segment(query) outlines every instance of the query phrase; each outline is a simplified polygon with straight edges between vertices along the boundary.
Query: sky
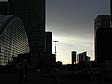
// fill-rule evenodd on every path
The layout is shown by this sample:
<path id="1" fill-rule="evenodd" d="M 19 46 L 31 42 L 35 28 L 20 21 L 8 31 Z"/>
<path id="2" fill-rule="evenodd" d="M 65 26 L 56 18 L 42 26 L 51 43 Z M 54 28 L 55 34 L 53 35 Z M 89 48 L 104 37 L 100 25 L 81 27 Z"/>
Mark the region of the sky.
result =
<path id="1" fill-rule="evenodd" d="M 82 52 L 87 51 L 87 56 L 91 57 L 91 60 L 93 60 L 95 59 L 94 54 L 94 20 L 97 15 L 104 15 L 109 14 L 109 0 L 47 0 L 46 3 L 46 31 L 51 31 L 53 34 L 53 40 L 55 40 L 59 41 L 57 44 L 57 51 L 56 60 L 58 61 L 62 61 L 64 65 L 65 64 L 70 64 L 71 62 L 71 51 L 77 51 L 77 54 Z M 54 52 L 54 42 L 53 44 L 53 54 Z"/>

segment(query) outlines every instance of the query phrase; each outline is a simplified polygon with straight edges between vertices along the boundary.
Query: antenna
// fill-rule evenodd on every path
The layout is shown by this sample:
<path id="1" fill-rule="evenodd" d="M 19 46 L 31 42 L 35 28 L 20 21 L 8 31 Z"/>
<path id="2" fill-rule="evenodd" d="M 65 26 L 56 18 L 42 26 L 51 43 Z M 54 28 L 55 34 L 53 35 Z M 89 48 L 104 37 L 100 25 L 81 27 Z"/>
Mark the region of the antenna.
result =
<path id="1" fill-rule="evenodd" d="M 60 41 L 52 41 L 55 42 L 55 57 L 57 52 L 56 51 L 56 43 Z"/>

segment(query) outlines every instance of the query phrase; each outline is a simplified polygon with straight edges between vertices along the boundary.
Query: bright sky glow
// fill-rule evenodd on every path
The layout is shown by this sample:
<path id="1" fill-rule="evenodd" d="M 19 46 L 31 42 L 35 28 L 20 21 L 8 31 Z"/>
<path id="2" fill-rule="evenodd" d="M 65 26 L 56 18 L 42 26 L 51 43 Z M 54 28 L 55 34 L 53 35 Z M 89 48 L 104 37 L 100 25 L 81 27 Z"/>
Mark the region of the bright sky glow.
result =
<path id="1" fill-rule="evenodd" d="M 93 47 L 93 43 L 91 39 L 86 39 L 82 38 L 78 37 L 80 38 L 76 37 L 59 37 L 53 36 L 53 40 L 58 40 L 59 42 L 57 44 L 57 61 L 63 61 L 64 64 L 68 64 L 71 63 L 71 51 L 75 50 L 76 51 L 78 52 L 76 53 L 80 53 L 86 51 L 87 51 L 88 56 L 92 55 L 94 50 Z M 55 48 L 54 50 L 55 46 L 53 42 L 53 54 L 55 50 Z M 94 60 L 94 56 L 90 58 L 92 59 L 90 60 Z M 88 49 L 89 47 L 89 51 Z"/>
<path id="2" fill-rule="evenodd" d="M 91 60 L 94 60 L 94 19 L 95 19 L 97 15 L 109 14 L 109 1 L 111 0 L 47 0 L 46 11 L 46 24 L 47 22 L 46 28 L 47 26 L 46 30 L 53 32 L 53 40 L 57 40 L 59 41 L 57 44 L 57 61 L 61 61 L 65 64 L 67 64 L 71 63 L 71 51 L 75 50 L 76 52 L 77 50 L 77 54 L 82 52 L 87 51 L 87 55 L 91 57 Z M 54 44 L 53 46 L 53 53 L 54 51 Z"/>

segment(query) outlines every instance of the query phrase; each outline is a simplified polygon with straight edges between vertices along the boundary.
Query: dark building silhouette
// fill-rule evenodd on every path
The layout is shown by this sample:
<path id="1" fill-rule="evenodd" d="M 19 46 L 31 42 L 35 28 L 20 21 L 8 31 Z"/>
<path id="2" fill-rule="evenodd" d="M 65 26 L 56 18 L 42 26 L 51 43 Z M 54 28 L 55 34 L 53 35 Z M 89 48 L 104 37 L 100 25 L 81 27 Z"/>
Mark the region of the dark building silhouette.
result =
<path id="1" fill-rule="evenodd" d="M 72 64 L 76 63 L 76 51 L 72 51 Z"/>
<path id="2" fill-rule="evenodd" d="M 79 53 L 77 56 L 78 60 L 78 63 L 81 63 L 90 61 L 90 57 L 87 56 L 87 52 L 81 52 L 83 53 Z"/>
<path id="3" fill-rule="evenodd" d="M 40 65 L 41 69 L 46 70 L 53 70 L 56 64 L 56 58 L 55 54 L 52 54 L 52 32 L 45 32 L 45 37 L 46 45 L 45 43 L 46 47 L 46 52 L 44 53 L 43 54 L 40 58 Z"/>
<path id="4" fill-rule="evenodd" d="M 110 28 L 110 15 L 99 15 L 95 18 L 94 23 L 94 28 L 95 32 L 98 30 L 96 29 L 103 28 Z"/>
<path id="5" fill-rule="evenodd" d="M 79 62 L 84 62 L 86 59 L 87 54 L 86 56 L 87 53 L 85 52 L 82 53 L 79 53 L 78 56 L 78 62 L 81 63 Z"/>
<path id="6" fill-rule="evenodd" d="M 52 32 L 47 32 L 45 33 L 46 43 L 46 52 L 44 56 L 43 55 L 41 59 L 43 60 L 44 58 L 44 62 L 40 62 L 43 63 L 45 64 L 43 64 L 46 69 L 53 69 L 55 67 L 56 63 L 56 58 L 55 54 L 52 54 Z"/>
<path id="7" fill-rule="evenodd" d="M 10 0 L 8 1 L 9 5 L 9 14 L 11 14 L 17 16 L 23 20 L 26 31 L 28 38 L 29 45 L 30 47 L 30 51 L 32 54 L 32 61 L 35 66 L 37 66 L 37 65 L 39 62 L 40 56 L 41 56 L 44 51 L 45 53 L 45 0 Z"/>
<path id="8" fill-rule="evenodd" d="M 110 50 L 112 46 L 110 38 L 111 38 L 112 30 L 111 28 L 110 30 L 110 16 L 108 15 L 98 15 L 95 20 L 94 23 L 95 27 L 94 25 L 95 29 L 94 27 L 95 33 L 95 59 L 97 63 L 103 63 L 105 59 L 106 60 L 110 58 L 109 53 L 110 55 L 111 50 Z"/>
<path id="9" fill-rule="evenodd" d="M 98 29 L 96 32 L 95 45 L 95 50 L 96 48 L 95 53 L 95 58 L 97 63 L 105 63 L 105 61 L 110 60 L 112 60 L 111 52 L 112 52 L 111 50 L 112 46 L 112 42 L 111 38 L 112 34 L 112 29 L 110 28 L 100 28 L 102 29 Z"/>
<path id="10" fill-rule="evenodd" d="M 52 55 L 52 32 L 46 32 L 45 36 L 46 34 L 46 53 L 51 53 Z"/>
<path id="11" fill-rule="evenodd" d="M 51 69 L 54 68 L 56 64 L 56 57 L 55 54 L 50 54 L 50 53 L 47 53 L 44 55 L 44 57 L 42 55 L 43 59 L 42 60 L 43 62 L 41 62 L 41 65 L 44 65 L 39 67 L 43 67 L 44 69 Z M 43 60 L 44 59 L 44 60 Z"/>
<path id="12" fill-rule="evenodd" d="M 23 22 L 17 17 L 10 15 L 1 15 L 0 18 L 0 65 L 6 65 L 10 62 L 13 61 L 13 58 L 18 56 L 18 54 L 22 54 L 30 52 L 29 51 L 29 47 L 28 40 L 25 29 L 24 28 Z"/>
<path id="13" fill-rule="evenodd" d="M 55 67 L 56 63 L 56 55 L 54 54 L 53 53 L 51 58 L 52 60 L 51 59 L 52 65 L 54 65 Z"/>
<path id="14" fill-rule="evenodd" d="M 0 2 L 0 15 L 7 15 L 8 13 L 8 2 Z"/>

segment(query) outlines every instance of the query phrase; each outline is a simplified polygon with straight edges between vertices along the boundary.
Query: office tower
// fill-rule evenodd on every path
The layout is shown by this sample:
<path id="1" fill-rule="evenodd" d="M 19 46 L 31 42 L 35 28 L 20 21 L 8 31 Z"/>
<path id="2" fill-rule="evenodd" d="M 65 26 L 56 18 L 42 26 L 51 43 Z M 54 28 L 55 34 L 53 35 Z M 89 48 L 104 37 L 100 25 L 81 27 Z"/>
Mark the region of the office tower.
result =
<path id="1" fill-rule="evenodd" d="M 110 28 L 110 15 L 99 15 L 95 18 L 94 23 L 94 30 L 96 33 L 97 29 L 102 28 Z"/>
<path id="2" fill-rule="evenodd" d="M 9 62 L 13 61 L 13 57 L 17 57 L 19 53 L 20 54 L 28 53 L 29 51 L 28 39 L 24 28 L 23 22 L 18 18 L 14 16 L 10 15 L 1 15 L 0 18 L 0 65 L 5 65 Z"/>
<path id="3" fill-rule="evenodd" d="M 86 62 L 88 59 L 87 52 L 84 52 L 80 53 L 77 55 L 78 61 L 78 63 Z"/>
<path id="4" fill-rule="evenodd" d="M 46 32 L 45 37 L 46 35 L 46 57 L 42 58 L 45 59 L 46 58 L 45 62 L 46 60 L 45 66 L 46 64 L 47 68 L 53 69 L 55 67 L 56 61 L 56 55 L 54 54 L 52 54 L 52 32 Z"/>
<path id="5" fill-rule="evenodd" d="M 8 2 L 0 2 L 0 15 L 7 15 L 8 13 Z"/>
<path id="6" fill-rule="evenodd" d="M 9 5 L 9 14 L 11 14 L 17 16 L 23 20 L 25 28 L 28 38 L 29 45 L 30 47 L 30 51 L 32 54 L 32 60 L 33 64 L 38 64 L 40 57 L 41 56 L 44 51 L 45 53 L 45 0 L 10 0 L 8 1 Z"/>
<path id="7" fill-rule="evenodd" d="M 109 60 L 112 60 L 111 51 L 112 53 L 111 47 L 112 49 L 112 42 L 111 38 L 112 34 L 112 28 L 100 28 L 102 29 L 98 29 L 96 32 L 95 45 L 95 57 L 96 61 L 98 64 L 103 63 L 104 63 Z"/>
<path id="8" fill-rule="evenodd" d="M 45 46 L 46 52 L 41 55 L 39 62 L 39 67 L 44 70 L 48 69 L 52 64 L 53 62 L 54 64 L 54 57 L 53 59 L 54 56 L 52 54 L 52 32 L 45 32 Z"/>
<path id="9" fill-rule="evenodd" d="M 94 23 L 96 24 L 94 24 L 95 26 L 94 30 L 95 28 L 95 59 L 97 63 L 103 63 L 107 60 L 110 60 L 111 58 L 110 53 L 111 55 L 111 50 L 112 44 L 110 43 L 112 43 L 111 39 L 112 33 L 112 29 L 110 27 L 110 16 L 108 15 L 101 15 L 97 16 Z"/>
<path id="10" fill-rule="evenodd" d="M 54 54 L 53 53 L 51 59 L 51 63 L 54 67 L 56 64 L 56 55 Z"/>
<path id="11" fill-rule="evenodd" d="M 52 54 L 52 32 L 46 32 L 45 37 L 46 35 L 46 53 L 48 53 Z"/>
<path id="12" fill-rule="evenodd" d="M 72 63 L 73 65 L 75 61 L 76 64 L 76 51 L 72 51 Z"/>
<path id="13" fill-rule="evenodd" d="M 31 51 L 38 52 L 45 51 L 45 0 L 9 0 L 9 14 L 13 15 L 13 14 L 19 17 L 23 20 L 25 27 L 27 33 L 30 46 L 31 50 Z"/>

